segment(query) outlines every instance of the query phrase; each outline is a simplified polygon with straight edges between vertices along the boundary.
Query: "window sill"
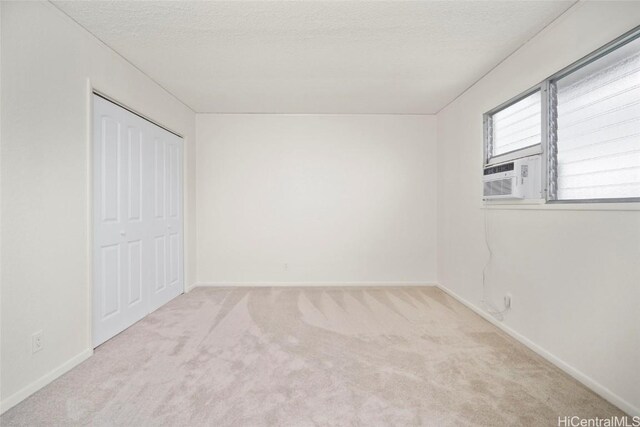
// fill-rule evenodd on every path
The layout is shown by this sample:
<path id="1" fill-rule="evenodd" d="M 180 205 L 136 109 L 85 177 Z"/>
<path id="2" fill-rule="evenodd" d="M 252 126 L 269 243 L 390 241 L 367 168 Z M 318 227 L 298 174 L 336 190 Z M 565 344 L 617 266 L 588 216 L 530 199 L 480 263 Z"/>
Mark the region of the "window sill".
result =
<path id="1" fill-rule="evenodd" d="M 528 199 L 530 200 L 508 201 L 483 201 L 481 209 L 506 210 L 552 210 L 589 211 L 640 211 L 640 202 L 610 203 L 606 202 L 590 203 L 567 203 L 557 202 L 547 203 L 542 199 Z"/>

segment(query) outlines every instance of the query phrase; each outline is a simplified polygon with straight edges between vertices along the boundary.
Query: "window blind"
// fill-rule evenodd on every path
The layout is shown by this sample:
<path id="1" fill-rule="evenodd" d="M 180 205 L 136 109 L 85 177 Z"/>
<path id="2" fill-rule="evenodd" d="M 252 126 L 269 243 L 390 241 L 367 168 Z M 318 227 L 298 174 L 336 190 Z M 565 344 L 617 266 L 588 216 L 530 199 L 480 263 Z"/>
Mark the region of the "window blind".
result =
<path id="1" fill-rule="evenodd" d="M 640 197 L 640 39 L 637 39 L 556 81 L 557 107 L 557 199 L 563 200 L 622 198 Z"/>
<path id="2" fill-rule="evenodd" d="M 538 91 L 530 95 L 504 109 L 492 115 L 492 156 L 497 156 L 541 143 L 541 93 Z"/>

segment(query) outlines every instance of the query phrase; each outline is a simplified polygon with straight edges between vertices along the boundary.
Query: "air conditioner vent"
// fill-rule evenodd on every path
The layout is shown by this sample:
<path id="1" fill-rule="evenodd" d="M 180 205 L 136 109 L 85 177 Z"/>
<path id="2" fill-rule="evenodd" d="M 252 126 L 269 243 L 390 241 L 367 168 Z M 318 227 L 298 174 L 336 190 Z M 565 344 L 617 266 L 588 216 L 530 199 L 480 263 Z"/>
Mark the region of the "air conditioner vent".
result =
<path id="1" fill-rule="evenodd" d="M 504 179 L 501 179 L 489 181 L 484 181 L 484 196 L 504 196 L 512 194 L 512 178 L 508 178 Z"/>
<path id="2" fill-rule="evenodd" d="M 483 171 L 483 198 L 486 200 L 501 199 L 505 200 L 518 199 L 538 199 L 542 198 L 541 184 L 541 156 L 538 154 L 509 162 L 485 167 Z"/>

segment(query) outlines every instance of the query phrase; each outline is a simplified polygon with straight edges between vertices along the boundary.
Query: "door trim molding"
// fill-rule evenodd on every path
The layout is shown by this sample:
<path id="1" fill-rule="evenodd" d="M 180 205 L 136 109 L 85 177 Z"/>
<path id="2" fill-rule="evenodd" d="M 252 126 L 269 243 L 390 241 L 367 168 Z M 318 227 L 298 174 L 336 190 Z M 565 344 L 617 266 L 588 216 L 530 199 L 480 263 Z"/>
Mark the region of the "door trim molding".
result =
<path id="1" fill-rule="evenodd" d="M 141 113 L 131 108 L 112 97 L 92 87 L 92 94 L 93 94 L 110 102 L 119 106 L 124 109 L 141 118 L 183 139 L 184 141 L 184 136 L 177 132 L 172 130 L 156 121 Z"/>

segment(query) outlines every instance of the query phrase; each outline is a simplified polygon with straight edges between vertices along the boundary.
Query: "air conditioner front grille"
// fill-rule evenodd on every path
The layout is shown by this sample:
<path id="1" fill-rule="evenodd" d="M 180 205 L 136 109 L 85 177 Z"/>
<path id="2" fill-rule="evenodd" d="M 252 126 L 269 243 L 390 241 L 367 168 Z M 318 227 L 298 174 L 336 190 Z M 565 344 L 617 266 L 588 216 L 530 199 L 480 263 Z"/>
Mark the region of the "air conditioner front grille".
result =
<path id="1" fill-rule="evenodd" d="M 512 194 L 512 178 L 503 179 L 488 181 L 484 182 L 484 188 L 483 192 L 484 196 L 506 196 Z"/>

